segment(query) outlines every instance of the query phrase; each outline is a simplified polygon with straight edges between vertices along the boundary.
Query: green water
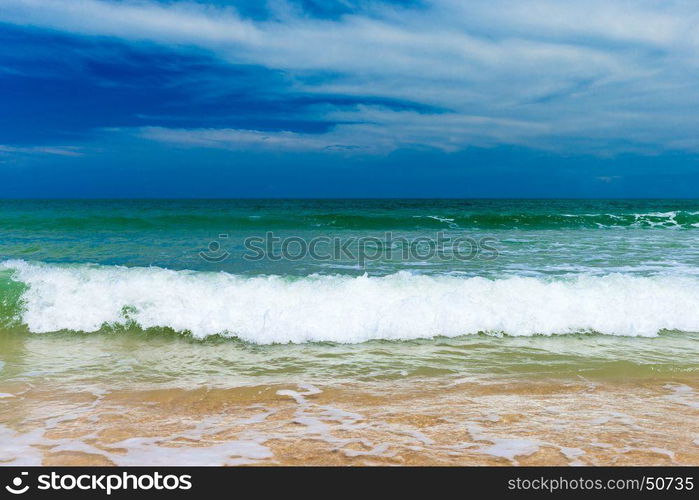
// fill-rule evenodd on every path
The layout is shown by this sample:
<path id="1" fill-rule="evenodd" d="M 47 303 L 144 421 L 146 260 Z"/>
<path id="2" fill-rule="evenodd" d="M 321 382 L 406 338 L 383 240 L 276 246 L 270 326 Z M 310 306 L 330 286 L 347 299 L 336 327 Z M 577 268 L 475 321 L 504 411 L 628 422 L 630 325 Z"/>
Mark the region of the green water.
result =
<path id="1" fill-rule="evenodd" d="M 466 336 L 455 339 L 418 340 L 398 342 L 372 341 L 356 345 L 321 343 L 263 346 L 227 339 L 215 338 L 197 341 L 172 332 L 160 330 L 147 332 L 133 331 L 111 331 L 98 334 L 80 334 L 64 332 L 50 335 L 27 335 L 22 332 L 5 331 L 0 337 L 0 350 L 4 366 L 1 373 L 4 380 L 31 380 L 34 385 L 50 382 L 97 390 L 107 381 L 112 389 L 164 388 L 220 387 L 265 384 L 281 384 L 309 380 L 322 384 L 365 382 L 452 377 L 457 379 L 534 381 L 538 379 L 641 380 L 651 378 L 681 380 L 696 375 L 698 334 L 665 333 L 660 339 L 578 335 L 574 336 L 519 338 L 512 337 L 494 338 L 484 335 Z"/>
<path id="2" fill-rule="evenodd" d="M 62 263 L 95 263 L 107 265 L 146 266 L 251 274 L 264 273 L 305 275 L 314 273 L 387 274 L 406 269 L 440 273 L 452 271 L 496 277 L 504 273 L 563 273 L 572 271 L 603 272 L 619 269 L 631 272 L 657 271 L 679 266 L 694 267 L 699 263 L 699 251 L 695 245 L 699 219 L 699 202 L 692 200 L 100 200 L 66 201 L 0 200 L 0 258 Z M 358 267 L 356 262 L 345 258 L 322 262 L 307 260 L 253 263 L 243 260 L 245 237 L 264 236 L 268 230 L 280 237 L 298 236 L 307 239 L 319 236 L 335 236 L 346 239 L 373 236 L 384 240 L 387 232 L 396 238 L 436 238 L 441 231 L 448 237 L 495 237 L 500 258 L 492 261 L 438 262 L 434 259 L 383 259 Z M 198 256 L 214 240 L 232 255 L 223 262 L 209 263 Z"/>
<path id="3" fill-rule="evenodd" d="M 375 380 L 408 377 L 529 377 L 552 376 L 615 377 L 687 376 L 699 367 L 699 201 L 689 200 L 127 200 L 59 201 L 4 200 L 0 204 L 0 378 L 4 380 L 53 378 L 87 384 L 93 378 L 119 384 L 220 384 L 294 379 Z M 402 238 L 427 251 L 403 257 L 400 252 L 360 261 L 346 255 L 324 260 L 309 257 L 246 259 L 245 238 L 264 237 L 269 230 L 278 238 L 338 238 L 357 251 L 362 238 Z M 447 252 L 429 254 L 429 244 L 440 236 L 479 242 L 486 237 L 494 249 L 460 261 Z M 226 256 L 216 262 L 201 256 Z"/>

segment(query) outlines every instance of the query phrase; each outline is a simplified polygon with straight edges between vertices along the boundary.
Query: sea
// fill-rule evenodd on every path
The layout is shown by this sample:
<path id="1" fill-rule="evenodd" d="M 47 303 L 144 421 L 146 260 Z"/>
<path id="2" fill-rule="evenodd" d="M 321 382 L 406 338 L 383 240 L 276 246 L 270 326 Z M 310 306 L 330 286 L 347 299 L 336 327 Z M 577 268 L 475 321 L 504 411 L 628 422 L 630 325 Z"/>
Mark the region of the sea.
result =
<path id="1" fill-rule="evenodd" d="M 484 199 L 154 200 L 0 200 L 0 464 L 28 465 L 281 464 L 587 465 L 699 463 L 699 200 L 527 200 Z"/>

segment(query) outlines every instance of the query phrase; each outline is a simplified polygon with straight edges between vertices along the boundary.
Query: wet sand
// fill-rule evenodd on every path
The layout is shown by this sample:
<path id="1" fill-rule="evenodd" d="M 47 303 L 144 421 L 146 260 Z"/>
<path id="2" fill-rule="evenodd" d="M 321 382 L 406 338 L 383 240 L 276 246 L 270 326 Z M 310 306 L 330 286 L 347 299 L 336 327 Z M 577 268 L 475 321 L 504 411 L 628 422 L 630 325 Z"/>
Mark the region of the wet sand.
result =
<path id="1" fill-rule="evenodd" d="M 580 377 L 532 382 L 446 378 L 352 383 L 334 385 L 306 383 L 188 389 L 159 387 L 109 390 L 107 381 L 83 392 L 62 384 L 35 385 L 20 381 L 4 383 L 0 390 L 0 464 L 88 465 L 564 465 L 696 465 L 699 461 L 699 377 L 692 375 L 642 380 L 591 381 Z"/>

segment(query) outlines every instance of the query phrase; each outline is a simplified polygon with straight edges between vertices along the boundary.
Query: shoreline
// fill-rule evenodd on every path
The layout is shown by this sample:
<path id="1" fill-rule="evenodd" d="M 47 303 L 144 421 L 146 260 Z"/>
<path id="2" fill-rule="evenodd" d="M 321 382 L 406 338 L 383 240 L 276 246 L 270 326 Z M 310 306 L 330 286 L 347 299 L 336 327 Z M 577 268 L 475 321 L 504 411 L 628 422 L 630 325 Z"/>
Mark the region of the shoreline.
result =
<path id="1" fill-rule="evenodd" d="M 17 382 L 13 388 L 3 383 L 6 397 L 0 400 L 0 434 L 7 445 L 0 452 L 0 463 L 22 465 L 422 465 L 691 465 L 699 462 L 699 376 L 650 380 L 591 381 L 576 377 L 560 380 L 517 381 L 513 380 L 439 379 L 329 385 L 297 384 L 254 385 L 223 388 L 158 388 L 131 390 L 103 388 L 103 392 L 83 392 L 53 383 L 39 386 Z"/>

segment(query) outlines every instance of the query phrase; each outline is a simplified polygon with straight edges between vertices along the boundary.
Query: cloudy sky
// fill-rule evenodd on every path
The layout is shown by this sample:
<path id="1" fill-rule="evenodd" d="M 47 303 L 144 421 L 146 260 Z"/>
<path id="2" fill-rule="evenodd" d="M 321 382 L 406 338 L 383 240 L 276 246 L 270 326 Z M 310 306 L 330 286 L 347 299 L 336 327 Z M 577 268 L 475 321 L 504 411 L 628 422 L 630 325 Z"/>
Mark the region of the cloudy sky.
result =
<path id="1" fill-rule="evenodd" d="M 558 197 L 699 197 L 699 5 L 696 0 L 636 1 L 510 0 L 223 0 L 219 1 L 133 0 L 0 0 L 0 196 L 7 197 L 286 197 Z"/>

